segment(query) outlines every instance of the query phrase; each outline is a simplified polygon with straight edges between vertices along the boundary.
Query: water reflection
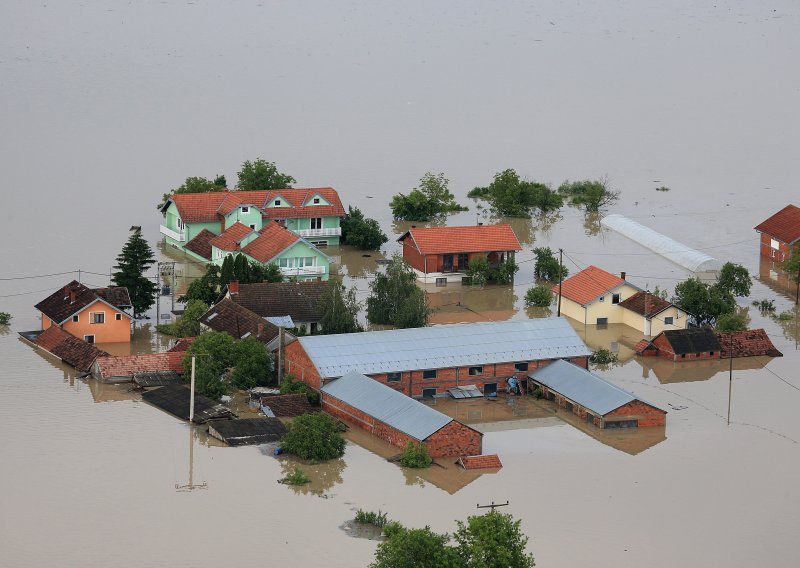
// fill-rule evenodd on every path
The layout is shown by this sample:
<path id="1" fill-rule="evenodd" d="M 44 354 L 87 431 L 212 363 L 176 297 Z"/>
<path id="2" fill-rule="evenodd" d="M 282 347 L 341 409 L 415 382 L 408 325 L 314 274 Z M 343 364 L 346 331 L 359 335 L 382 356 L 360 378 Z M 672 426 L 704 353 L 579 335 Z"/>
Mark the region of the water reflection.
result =
<path id="1" fill-rule="evenodd" d="M 385 252 L 379 251 L 364 251 L 348 246 L 344 245 L 339 247 L 340 257 L 340 275 L 352 278 L 365 278 L 371 276 L 376 272 L 378 265 L 377 261 L 388 260 L 389 256 Z"/>
<path id="2" fill-rule="evenodd" d="M 758 280 L 775 292 L 793 301 L 797 298 L 798 287 L 794 282 L 790 280 L 789 276 L 781 267 L 781 263 L 775 261 L 769 258 L 760 257 Z"/>
<path id="3" fill-rule="evenodd" d="M 705 381 L 720 373 L 727 373 L 731 362 L 726 359 L 699 361 L 677 362 L 660 357 L 637 357 L 636 361 L 642 368 L 642 378 L 647 380 L 652 372 L 661 384 L 688 382 Z M 761 357 L 746 357 L 733 359 L 733 369 L 737 371 L 744 370 L 755 370 L 764 368 L 773 358 L 762 355 Z"/>
<path id="4" fill-rule="evenodd" d="M 625 363 L 635 357 L 634 345 L 643 338 L 641 331 L 623 324 L 610 324 L 606 326 L 586 325 L 570 318 L 566 318 L 584 342 L 590 349 L 595 350 L 602 348 L 609 350 L 617 355 L 620 363 Z"/>
<path id="5" fill-rule="evenodd" d="M 798 342 L 800 342 L 800 306 L 794 306 L 792 309 L 788 310 L 782 314 L 773 315 L 772 319 L 775 321 L 782 330 L 784 335 L 786 338 L 795 342 L 795 349 L 798 350 Z"/>
<path id="6" fill-rule="evenodd" d="M 320 496 L 325 496 L 335 486 L 343 482 L 342 475 L 347 466 L 344 459 L 337 459 L 319 463 L 309 463 L 291 456 L 283 456 L 279 459 L 282 477 L 286 477 L 293 472 L 295 468 L 299 468 L 312 481 L 303 485 L 286 485 L 297 494 L 312 494 Z"/>
<path id="7" fill-rule="evenodd" d="M 509 285 L 488 285 L 482 289 L 474 287 L 457 284 L 442 288 L 430 285 L 421 285 L 429 294 L 430 307 L 434 310 L 430 318 L 430 324 L 436 324 L 470 322 L 503 321 L 511 319 L 516 313 L 515 305 L 518 299 L 513 287 Z"/>

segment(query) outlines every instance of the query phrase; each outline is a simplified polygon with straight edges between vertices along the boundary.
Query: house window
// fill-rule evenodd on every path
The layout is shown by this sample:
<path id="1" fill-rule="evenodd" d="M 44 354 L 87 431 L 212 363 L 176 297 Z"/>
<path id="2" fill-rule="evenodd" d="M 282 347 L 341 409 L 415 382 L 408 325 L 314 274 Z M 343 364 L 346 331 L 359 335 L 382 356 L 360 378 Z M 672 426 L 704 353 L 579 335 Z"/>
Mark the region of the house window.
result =
<path id="1" fill-rule="evenodd" d="M 780 248 L 780 245 L 778 241 L 774 239 L 771 239 L 771 243 L 770 245 L 772 249 L 776 249 L 776 250 Z"/>
<path id="2" fill-rule="evenodd" d="M 438 287 L 446 287 L 447 285 L 447 278 L 445 277 L 437 277 L 435 280 L 435 285 Z"/>
<path id="3" fill-rule="evenodd" d="M 529 369 L 529 363 L 527 362 L 516 362 L 515 365 L 515 371 L 522 372 L 528 371 Z"/>
<path id="4" fill-rule="evenodd" d="M 245 214 L 249 213 L 249 208 L 248 206 L 244 206 L 242 207 L 241 208 L 241 213 Z"/>
<path id="5" fill-rule="evenodd" d="M 252 230 L 256 230 L 256 225 L 254 224 L 250 224 L 249 226 Z"/>
<path id="6" fill-rule="evenodd" d="M 280 268 L 288 268 L 289 264 L 289 259 L 285 258 L 280 258 L 278 262 Z"/>
<path id="7" fill-rule="evenodd" d="M 596 323 L 598 327 L 598 328 L 603 327 L 603 328 L 607 327 L 608 323 L 608 318 L 606 317 L 604 318 L 597 318 Z"/>
<path id="8" fill-rule="evenodd" d="M 606 297 L 602 296 L 599 299 L 600 302 L 604 302 L 604 298 Z"/>
<path id="9" fill-rule="evenodd" d="M 482 375 L 483 373 L 483 367 L 481 366 L 472 366 L 474 367 L 469 367 L 468 372 L 470 376 Z"/>
<path id="10" fill-rule="evenodd" d="M 430 369 L 428 370 L 423 370 L 423 379 L 433 379 L 437 378 L 437 370 L 435 369 Z"/>
<path id="11" fill-rule="evenodd" d="M 422 390 L 422 397 L 425 398 L 434 398 L 436 395 L 436 388 L 427 388 Z"/>
<path id="12" fill-rule="evenodd" d="M 708 354 L 712 357 L 713 357 L 715 352 L 712 351 Z"/>
<path id="13" fill-rule="evenodd" d="M 313 202 L 315 205 L 320 203 L 320 199 L 319 198 L 315 198 L 314 197 Z"/>
<path id="14" fill-rule="evenodd" d="M 90 315 L 90 324 L 103 324 L 105 320 L 105 313 L 101 312 L 91 312 Z"/>
<path id="15" fill-rule="evenodd" d="M 468 259 L 469 255 L 465 253 L 459 253 L 457 257 L 458 267 L 459 270 L 467 270 L 469 262 Z"/>
<path id="16" fill-rule="evenodd" d="M 281 204 L 281 200 L 277 199 L 274 202 L 274 206 L 280 206 Z"/>
<path id="17" fill-rule="evenodd" d="M 672 317 L 665 317 L 664 320 L 665 325 L 673 325 L 674 318 Z"/>
<path id="18" fill-rule="evenodd" d="M 73 322 L 79 322 L 79 314 L 78 316 L 77 314 L 73 316 L 72 319 Z"/>
<path id="19" fill-rule="evenodd" d="M 612 304 L 619 304 L 620 300 L 620 295 L 618 294 L 612 294 Z"/>
<path id="20" fill-rule="evenodd" d="M 397 382 L 401 380 L 401 372 L 393 372 L 387 374 L 387 381 L 390 382 Z"/>
<path id="21" fill-rule="evenodd" d="M 311 218 L 311 229 L 314 230 L 318 229 L 322 229 L 322 218 Z"/>
<path id="22" fill-rule="evenodd" d="M 309 241 L 311 244 L 318 248 L 327 248 L 329 242 L 325 241 Z"/>
<path id="23" fill-rule="evenodd" d="M 95 336 L 93 335 L 84 335 L 84 341 L 87 343 L 91 344 L 95 343 Z"/>
<path id="24" fill-rule="evenodd" d="M 115 320 L 117 321 L 121 321 L 122 319 L 122 314 L 118 313 L 116 314 L 115 315 Z"/>

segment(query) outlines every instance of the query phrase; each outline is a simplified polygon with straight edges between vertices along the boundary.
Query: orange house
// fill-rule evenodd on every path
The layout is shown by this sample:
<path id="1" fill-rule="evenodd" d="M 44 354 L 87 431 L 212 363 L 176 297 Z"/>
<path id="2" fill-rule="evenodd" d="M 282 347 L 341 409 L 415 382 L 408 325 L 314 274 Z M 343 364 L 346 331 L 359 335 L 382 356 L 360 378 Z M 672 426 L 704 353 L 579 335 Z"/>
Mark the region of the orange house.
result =
<path id="1" fill-rule="evenodd" d="M 34 306 L 42 313 L 41 329 L 45 330 L 54 325 L 89 343 L 111 343 L 130 342 L 131 332 L 131 317 L 123 310 L 132 306 L 127 289 L 123 287 L 114 287 L 91 289 L 74 280 Z"/>

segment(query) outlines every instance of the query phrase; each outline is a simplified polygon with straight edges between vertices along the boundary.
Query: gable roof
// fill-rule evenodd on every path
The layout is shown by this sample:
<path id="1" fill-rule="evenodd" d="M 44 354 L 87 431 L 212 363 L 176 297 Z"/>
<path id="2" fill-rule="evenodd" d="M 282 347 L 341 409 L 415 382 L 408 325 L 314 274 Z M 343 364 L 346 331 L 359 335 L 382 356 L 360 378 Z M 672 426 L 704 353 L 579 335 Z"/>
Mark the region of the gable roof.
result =
<path id="1" fill-rule="evenodd" d="M 397 240 L 401 242 L 410 236 L 419 252 L 424 255 L 435 254 L 502 251 L 522 251 L 521 245 L 510 225 L 502 225 L 484 225 L 449 227 L 411 228 Z"/>
<path id="2" fill-rule="evenodd" d="M 561 285 L 561 296 L 582 305 L 585 305 L 597 298 L 608 293 L 615 288 L 628 282 L 619 276 L 610 273 L 595 266 L 591 265 L 563 281 Z M 552 288 L 553 292 L 558 293 L 559 286 L 557 284 Z"/>
<path id="3" fill-rule="evenodd" d="M 680 355 L 684 354 L 710 352 L 711 351 L 717 352 L 721 351 L 721 346 L 716 334 L 710 327 L 700 327 L 677 330 L 668 330 L 661 333 L 670 345 L 674 353 Z M 653 343 L 657 338 L 653 338 Z"/>
<path id="4" fill-rule="evenodd" d="M 239 292 L 230 296 L 233 301 L 263 317 L 275 317 L 289 315 L 295 323 L 317 322 L 323 317 L 318 305 L 327 284 L 323 282 L 307 281 L 309 282 L 290 282 L 239 284 Z"/>
<path id="5" fill-rule="evenodd" d="M 272 219 L 318 217 L 332 216 L 340 217 L 345 215 L 345 211 L 337 191 L 329 186 L 320 188 L 298 188 L 270 190 L 264 198 L 263 205 L 264 216 Z M 292 207 L 266 207 L 274 198 L 280 196 L 289 203 Z M 311 201 L 317 193 L 331 205 L 314 205 Z M 286 214 L 289 210 L 292 214 Z"/>
<path id="6" fill-rule="evenodd" d="M 755 227 L 755 230 L 769 235 L 788 244 L 792 244 L 800 239 L 800 207 L 790 204 Z"/>
<path id="7" fill-rule="evenodd" d="M 673 306 L 671 303 L 649 292 L 643 291 L 639 291 L 632 296 L 620 302 L 619 306 L 639 314 L 649 319 L 661 312 Z"/>
<path id="8" fill-rule="evenodd" d="M 186 352 L 175 351 L 160 353 L 142 354 L 118 357 L 110 356 L 98 357 L 95 361 L 97 378 L 133 377 L 134 374 L 161 371 L 172 371 L 183 375 L 183 367 L 182 362 Z"/>
<path id="9" fill-rule="evenodd" d="M 294 417 L 309 413 L 317 412 L 320 408 L 312 407 L 306 395 L 301 393 L 290 394 L 263 396 L 260 400 L 261 406 L 269 408 L 276 417 Z"/>
<path id="10" fill-rule="evenodd" d="M 95 289 L 91 289 L 74 280 L 58 290 L 34 306 L 38 310 L 54 322 L 61 324 L 75 314 L 98 300 L 121 312 L 121 307 L 130 307 L 130 299 L 127 289 L 123 287 L 111 287 Z M 118 305 L 112 302 L 123 302 Z"/>
<path id="11" fill-rule="evenodd" d="M 41 333 L 33 342 L 37 346 L 59 358 L 79 371 L 88 371 L 96 358 L 109 354 L 76 337 L 57 326 L 53 325 Z"/>
<path id="12" fill-rule="evenodd" d="M 227 196 L 229 192 L 223 191 L 218 192 L 192 193 L 173 194 L 162 209 L 163 212 L 168 206 L 170 202 L 174 203 L 182 220 L 184 223 L 213 222 L 219 220 L 218 209 Z"/>
<path id="13" fill-rule="evenodd" d="M 419 441 L 423 441 L 454 420 L 426 405 L 358 372 L 352 371 L 322 386 L 323 399 L 327 396 L 333 397 L 362 412 Z"/>
<path id="14" fill-rule="evenodd" d="M 502 464 L 498 455 L 496 454 L 486 455 L 463 456 L 458 459 L 457 463 L 467 470 L 480 469 L 498 469 L 502 468 Z"/>
<path id="15" fill-rule="evenodd" d="M 732 357 L 736 358 L 740 357 L 761 356 L 781 357 L 783 355 L 774 345 L 763 328 L 734 332 L 716 332 L 717 337 L 721 346 L 721 358 L 726 358 L 731 356 L 730 351 L 733 351 Z"/>
<path id="16" fill-rule="evenodd" d="M 259 232 L 259 236 L 244 247 L 241 251 L 261 263 L 267 263 L 290 247 L 302 239 L 297 235 L 276 222 L 268 222 Z"/>
<path id="17" fill-rule="evenodd" d="M 240 249 L 240 242 L 249 235 L 255 231 L 251 228 L 237 221 L 220 234 L 214 237 L 209 241 L 211 245 L 222 250 L 229 251 L 236 251 Z"/>
<path id="18" fill-rule="evenodd" d="M 250 310 L 232 301 L 228 298 L 224 298 L 205 313 L 199 318 L 200 323 L 215 331 L 227 333 L 236 340 L 251 336 L 255 336 L 260 341 L 267 343 L 279 335 L 279 329 Z"/>
<path id="19" fill-rule="evenodd" d="M 612 411 L 633 401 L 638 400 L 656 408 L 651 404 L 622 389 L 600 377 L 582 368 L 563 360 L 557 360 L 530 373 L 528 377 L 601 416 L 605 415 Z"/>
<path id="20" fill-rule="evenodd" d="M 418 328 L 376 331 L 331 335 L 306 336 L 297 338 L 322 378 L 338 377 L 353 370 L 368 374 L 489 364 L 498 362 L 530 361 L 586 356 L 591 353 L 565 318 L 541 318 L 500 322 L 460 323 Z"/>
<path id="21" fill-rule="evenodd" d="M 205 228 L 193 238 L 185 244 L 185 248 L 194 253 L 207 260 L 210 260 L 212 255 L 212 246 L 211 241 L 218 236 Z"/>

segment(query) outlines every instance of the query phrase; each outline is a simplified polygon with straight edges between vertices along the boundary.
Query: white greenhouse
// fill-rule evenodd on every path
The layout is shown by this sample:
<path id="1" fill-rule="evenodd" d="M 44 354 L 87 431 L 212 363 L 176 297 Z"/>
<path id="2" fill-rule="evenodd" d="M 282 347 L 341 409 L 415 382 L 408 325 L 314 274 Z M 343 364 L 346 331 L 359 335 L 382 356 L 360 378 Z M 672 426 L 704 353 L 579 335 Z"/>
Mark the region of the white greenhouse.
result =
<path id="1" fill-rule="evenodd" d="M 605 226 L 632 240 L 690 271 L 697 272 L 719 271 L 722 267 L 721 261 L 653 230 L 633 220 L 618 214 L 612 214 L 603 218 L 601 223 Z"/>

